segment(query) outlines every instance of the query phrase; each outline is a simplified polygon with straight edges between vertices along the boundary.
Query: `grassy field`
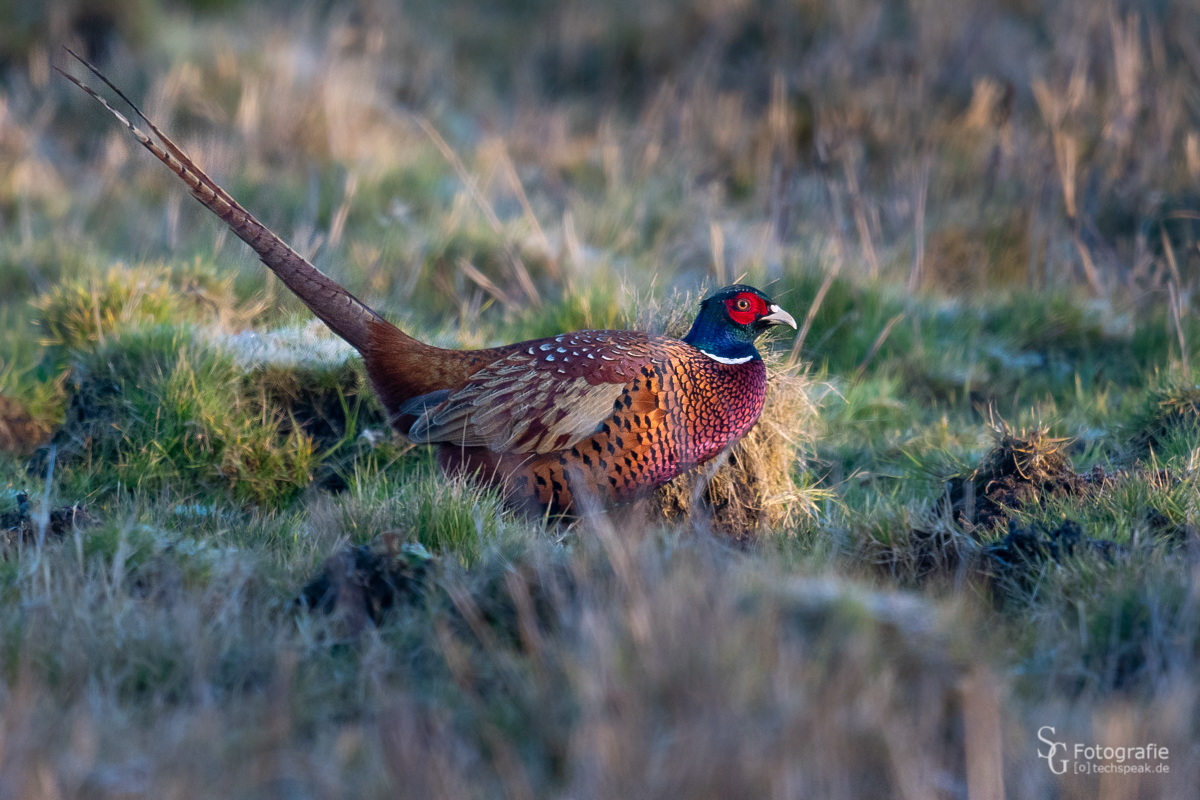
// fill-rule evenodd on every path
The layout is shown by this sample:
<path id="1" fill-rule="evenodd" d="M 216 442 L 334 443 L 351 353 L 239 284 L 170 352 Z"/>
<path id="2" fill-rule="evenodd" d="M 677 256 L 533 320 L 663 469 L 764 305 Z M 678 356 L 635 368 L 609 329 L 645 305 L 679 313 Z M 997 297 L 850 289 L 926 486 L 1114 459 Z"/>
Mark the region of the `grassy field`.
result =
<path id="1" fill-rule="evenodd" d="M 1145 4 L 712 0 L 309 3 L 17 0 L 0 9 L 0 798 L 651 797 L 1141 798 L 1190 796 L 1200 784 L 1200 454 L 1199 319 L 1191 304 L 1200 281 L 1200 14 L 1188 1 Z M 678 480 L 644 503 L 569 523 L 517 517 L 491 492 L 438 474 L 431 453 L 393 434 L 357 360 L 101 109 L 52 71 L 64 43 L 86 52 L 251 212 L 405 331 L 447 347 L 480 347 L 590 327 L 634 327 L 681 334 L 704 291 L 740 279 L 764 288 L 803 324 L 768 343 L 773 385 L 764 419 L 721 463 Z M 1168 754 L 1089 759 L 1074 746 L 1140 747 L 1153 742 Z"/>

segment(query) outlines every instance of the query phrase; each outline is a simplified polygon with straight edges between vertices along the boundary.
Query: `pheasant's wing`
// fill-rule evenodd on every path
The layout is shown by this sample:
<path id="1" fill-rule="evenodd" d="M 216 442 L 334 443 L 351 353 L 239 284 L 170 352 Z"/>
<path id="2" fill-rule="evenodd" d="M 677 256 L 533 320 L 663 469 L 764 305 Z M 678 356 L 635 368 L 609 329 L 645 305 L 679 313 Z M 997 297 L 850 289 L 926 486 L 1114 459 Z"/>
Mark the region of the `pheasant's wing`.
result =
<path id="1" fill-rule="evenodd" d="M 408 434 L 411 441 L 423 443 L 442 442 L 466 447 L 483 446 L 495 452 L 539 454 L 566 448 L 593 434 L 614 412 L 614 405 L 658 351 L 659 341 L 642 333 L 622 331 L 584 331 L 523 344 L 511 354 L 474 373 L 468 382 L 445 398 L 426 402 Z"/>

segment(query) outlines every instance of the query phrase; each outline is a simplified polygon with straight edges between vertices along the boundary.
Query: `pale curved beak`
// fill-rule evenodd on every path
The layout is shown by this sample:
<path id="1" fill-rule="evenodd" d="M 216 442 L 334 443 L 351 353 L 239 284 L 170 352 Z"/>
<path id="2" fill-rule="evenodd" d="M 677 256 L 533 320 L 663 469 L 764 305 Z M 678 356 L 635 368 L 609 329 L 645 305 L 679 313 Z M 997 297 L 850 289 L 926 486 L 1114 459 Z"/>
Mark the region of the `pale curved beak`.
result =
<path id="1" fill-rule="evenodd" d="M 794 318 L 787 312 L 777 305 L 772 305 L 768 308 L 771 313 L 761 318 L 761 321 L 767 322 L 771 324 L 785 324 L 791 326 L 794 330 L 798 327 Z"/>

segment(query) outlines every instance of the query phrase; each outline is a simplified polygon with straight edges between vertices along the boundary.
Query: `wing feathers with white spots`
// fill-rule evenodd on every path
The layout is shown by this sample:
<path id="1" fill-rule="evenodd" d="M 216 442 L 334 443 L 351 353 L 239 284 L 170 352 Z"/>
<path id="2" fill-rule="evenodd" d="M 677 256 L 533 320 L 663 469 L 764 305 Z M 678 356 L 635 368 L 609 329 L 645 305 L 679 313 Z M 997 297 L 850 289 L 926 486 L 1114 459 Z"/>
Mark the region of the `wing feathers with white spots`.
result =
<path id="1" fill-rule="evenodd" d="M 440 442 L 467 447 L 483 446 L 495 452 L 542 454 L 567 448 L 594 433 L 614 413 L 614 405 L 644 364 L 651 360 L 655 342 L 643 334 L 605 331 L 570 334 L 524 345 L 521 349 L 475 373 L 468 382 L 438 405 L 425 409 L 408 432 L 411 441 L 422 443 Z M 597 360 L 605 366 L 597 370 Z"/>

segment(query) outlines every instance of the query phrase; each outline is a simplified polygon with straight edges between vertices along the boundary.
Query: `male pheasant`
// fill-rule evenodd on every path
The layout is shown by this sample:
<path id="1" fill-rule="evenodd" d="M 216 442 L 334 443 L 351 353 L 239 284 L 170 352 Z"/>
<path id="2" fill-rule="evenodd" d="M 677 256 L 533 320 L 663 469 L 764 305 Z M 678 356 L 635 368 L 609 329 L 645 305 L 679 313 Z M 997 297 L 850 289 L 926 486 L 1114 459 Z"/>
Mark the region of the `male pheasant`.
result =
<path id="1" fill-rule="evenodd" d="M 369 376 L 395 427 L 415 442 L 439 446 L 438 461 L 446 471 L 469 471 L 502 488 L 512 503 L 532 511 L 567 513 L 582 500 L 605 503 L 628 501 L 715 456 L 753 427 L 763 408 L 767 373 L 753 342 L 771 325 L 797 323 L 758 289 L 742 285 L 727 286 L 704 300 L 692 328 L 682 341 L 635 331 L 582 331 L 489 349 L 456 352 L 427 345 L 403 333 L 309 263 L 241 207 L 93 66 L 79 60 L 129 104 L 159 141 L 152 140 L 89 87 L 63 73 L 120 119 L 143 145 L 182 179 L 200 202 L 221 218 L 320 319 L 361 353 Z"/>

